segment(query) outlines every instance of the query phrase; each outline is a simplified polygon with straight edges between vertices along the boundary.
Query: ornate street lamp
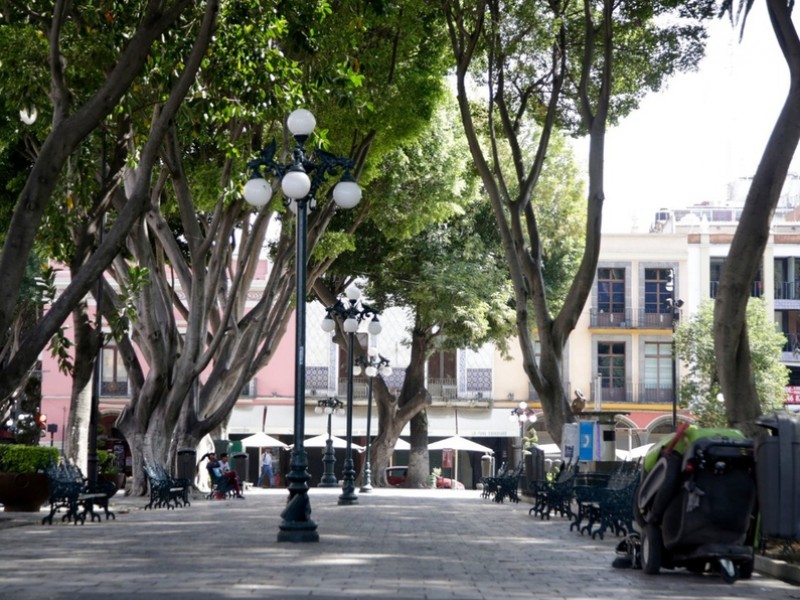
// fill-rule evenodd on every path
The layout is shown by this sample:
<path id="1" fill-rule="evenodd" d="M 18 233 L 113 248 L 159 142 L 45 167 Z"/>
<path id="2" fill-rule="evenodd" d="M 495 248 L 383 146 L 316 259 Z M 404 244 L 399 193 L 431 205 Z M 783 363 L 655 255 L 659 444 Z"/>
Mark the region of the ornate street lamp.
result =
<path id="1" fill-rule="evenodd" d="M 328 436 L 325 449 L 323 456 L 323 474 L 320 481 L 319 487 L 335 487 L 338 483 L 334 472 L 335 456 L 333 446 L 331 426 L 331 418 L 333 414 L 340 415 L 344 414 L 343 403 L 335 397 L 329 397 L 329 398 L 318 400 L 318 405 L 315 409 L 316 414 L 327 414 L 327 432 Z"/>
<path id="2" fill-rule="evenodd" d="M 525 424 L 528 423 L 534 423 L 537 421 L 537 417 L 533 409 L 529 408 L 525 400 L 518 403 L 518 407 L 511 410 L 510 420 L 517 421 L 519 425 L 520 449 L 519 461 L 523 460 Z"/>
<path id="3" fill-rule="evenodd" d="M 672 367 L 672 424 L 673 432 L 677 431 L 677 406 L 678 402 L 677 377 L 677 361 L 675 339 L 675 333 L 680 322 L 681 312 L 680 310 L 684 303 L 682 299 L 676 299 L 675 294 L 676 274 L 674 269 L 669 269 L 667 275 L 667 280 L 664 285 L 664 289 L 671 294 L 671 297 L 665 298 L 665 302 L 672 315 L 672 358 L 673 362 Z"/>
<path id="4" fill-rule="evenodd" d="M 343 505 L 358 504 L 358 499 L 355 493 L 355 470 L 352 455 L 352 429 L 353 395 L 354 353 L 355 335 L 361 321 L 365 319 L 370 319 L 368 330 L 371 335 L 376 335 L 380 333 L 381 327 L 378 317 L 379 313 L 375 309 L 360 302 L 360 290 L 353 285 L 345 291 L 346 303 L 340 299 L 333 305 L 326 308 L 327 314 L 322 324 L 322 329 L 327 332 L 332 332 L 335 327 L 334 315 L 342 321 L 342 328 L 348 335 L 348 348 L 347 352 L 348 370 L 347 405 L 347 427 L 345 459 L 343 469 L 343 476 L 342 493 L 339 497 L 338 504 Z"/>
<path id="5" fill-rule="evenodd" d="M 672 355 L 673 359 L 672 372 L 672 424 L 673 432 L 677 431 L 677 406 L 678 402 L 677 377 L 677 366 L 678 364 L 676 352 L 675 335 L 680 320 L 681 314 L 680 310 L 684 303 L 682 299 L 673 300 L 673 298 L 667 298 L 666 302 L 672 313 L 672 329 L 673 333 L 672 344 Z"/>
<path id="6" fill-rule="evenodd" d="M 367 358 L 361 356 L 356 360 L 355 375 L 360 374 L 361 367 L 364 367 L 365 373 L 368 379 L 367 420 L 365 461 L 363 472 L 362 485 L 359 492 L 368 493 L 372 491 L 370 454 L 371 450 L 371 418 L 373 379 L 378 373 L 383 377 L 389 377 L 393 371 L 389 365 L 389 360 L 378 353 L 376 348 L 370 346 Z"/>
<path id="7" fill-rule="evenodd" d="M 333 199 L 341 208 L 354 208 L 361 200 L 361 191 L 350 174 L 354 164 L 350 158 L 336 156 L 318 149 L 307 155 L 305 143 L 315 127 L 316 121 L 312 113 L 304 109 L 297 109 L 288 116 L 287 125 L 296 142 L 291 161 L 284 165 L 275 161 L 276 144 L 274 140 L 253 160 L 247 164 L 252 176 L 244 187 L 244 198 L 251 205 L 262 208 L 272 198 L 272 185 L 261 175 L 276 176 L 280 181 L 280 186 L 287 203 L 296 215 L 296 296 L 294 440 L 290 464 L 290 471 L 287 475 L 289 494 L 286 508 L 282 513 L 278 541 L 306 542 L 319 540 L 316 523 L 310 518 L 311 510 L 308 494 L 308 459 L 304 444 L 305 378 L 305 341 L 306 313 L 305 309 L 307 266 L 307 210 L 316 204 L 315 194 L 327 177 L 343 173 L 333 192 Z"/>

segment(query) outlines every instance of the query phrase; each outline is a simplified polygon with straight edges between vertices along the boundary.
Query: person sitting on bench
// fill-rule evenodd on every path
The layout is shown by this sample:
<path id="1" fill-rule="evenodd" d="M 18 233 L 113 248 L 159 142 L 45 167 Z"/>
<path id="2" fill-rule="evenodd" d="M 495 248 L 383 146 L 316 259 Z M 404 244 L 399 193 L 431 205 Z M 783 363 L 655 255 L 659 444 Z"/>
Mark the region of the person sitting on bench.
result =
<path id="1" fill-rule="evenodd" d="M 236 498 L 244 498 L 241 492 L 241 485 L 237 473 L 231 469 L 228 460 L 228 453 L 221 453 L 220 458 L 220 467 L 222 474 L 222 476 L 228 478 L 231 482 L 236 493 Z"/>
<path id="2" fill-rule="evenodd" d="M 221 461 L 217 459 L 215 453 L 211 452 L 206 455 L 208 461 L 206 465 L 216 499 L 223 499 L 230 492 L 235 492 L 237 497 L 241 497 L 240 488 L 238 488 L 238 479 L 235 479 L 235 472 L 233 473 L 234 477 L 226 476 L 223 471 L 223 466 Z M 223 455 L 227 460 L 227 455 Z"/>

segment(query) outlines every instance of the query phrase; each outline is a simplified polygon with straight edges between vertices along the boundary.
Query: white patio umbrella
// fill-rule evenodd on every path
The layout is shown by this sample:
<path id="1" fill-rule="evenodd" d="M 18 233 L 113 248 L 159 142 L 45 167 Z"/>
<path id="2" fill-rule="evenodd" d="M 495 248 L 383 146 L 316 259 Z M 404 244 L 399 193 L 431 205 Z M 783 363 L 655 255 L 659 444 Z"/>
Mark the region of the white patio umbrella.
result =
<path id="1" fill-rule="evenodd" d="M 410 443 L 400 438 L 398 438 L 394 446 L 394 450 L 410 450 Z"/>
<path id="2" fill-rule="evenodd" d="M 247 437 L 241 440 L 243 447 L 269 448 L 276 447 L 285 449 L 289 446 L 281 441 L 263 432 L 260 432 Z"/>
<path id="3" fill-rule="evenodd" d="M 322 448 L 326 447 L 326 442 L 328 438 L 328 434 L 323 434 L 307 439 L 303 442 L 304 447 L 317 447 Z M 346 440 L 335 436 L 331 436 L 334 448 L 346 448 Z M 354 443 L 351 443 L 351 448 L 356 451 L 360 452 L 364 452 L 364 447 Z"/>
<path id="4" fill-rule="evenodd" d="M 644 457 L 649 450 L 654 444 L 650 443 L 634 448 L 629 451 L 618 449 L 615 452 L 617 458 L 623 460 L 633 460 Z"/>
<path id="5" fill-rule="evenodd" d="M 479 444 L 470 440 L 457 435 L 429 444 L 428 449 L 433 450 L 449 449 L 481 452 L 493 454 L 495 452 L 490 448 Z"/>
<path id="6" fill-rule="evenodd" d="M 438 450 L 451 449 L 455 450 L 455 461 L 452 480 L 457 481 L 458 465 L 458 450 L 468 451 L 483 452 L 489 454 L 495 453 L 491 448 L 484 446 L 458 435 L 429 444 L 428 450 Z M 452 485 L 453 489 L 457 489 L 457 485 L 454 483 Z"/>

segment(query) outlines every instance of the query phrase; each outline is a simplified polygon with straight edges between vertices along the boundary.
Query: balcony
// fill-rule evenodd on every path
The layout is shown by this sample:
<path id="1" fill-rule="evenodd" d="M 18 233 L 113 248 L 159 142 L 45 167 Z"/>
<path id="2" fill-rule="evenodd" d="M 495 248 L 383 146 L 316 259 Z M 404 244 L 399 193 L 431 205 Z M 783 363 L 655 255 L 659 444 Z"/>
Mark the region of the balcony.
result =
<path id="1" fill-rule="evenodd" d="M 644 309 L 627 309 L 622 313 L 610 313 L 600 312 L 595 309 L 590 309 L 590 328 L 651 329 L 661 329 L 670 330 L 672 327 L 672 316 L 665 306 L 665 312 L 648 312 Z"/>
<path id="2" fill-rule="evenodd" d="M 775 300 L 800 300 L 800 284 L 793 282 L 775 282 Z"/>
<path id="3" fill-rule="evenodd" d="M 751 286 L 750 296 L 758 298 L 762 297 L 763 293 L 763 281 L 754 281 Z M 710 281 L 710 298 L 716 298 L 718 293 L 719 285 L 719 281 Z"/>
<path id="4" fill-rule="evenodd" d="M 599 393 L 600 401 L 605 402 L 640 404 L 656 403 L 654 404 L 668 404 L 673 402 L 673 391 L 671 382 L 659 385 L 640 383 L 634 384 L 630 380 L 626 380 L 623 386 L 606 388 L 599 385 L 594 386 L 589 403 L 594 403 Z"/>

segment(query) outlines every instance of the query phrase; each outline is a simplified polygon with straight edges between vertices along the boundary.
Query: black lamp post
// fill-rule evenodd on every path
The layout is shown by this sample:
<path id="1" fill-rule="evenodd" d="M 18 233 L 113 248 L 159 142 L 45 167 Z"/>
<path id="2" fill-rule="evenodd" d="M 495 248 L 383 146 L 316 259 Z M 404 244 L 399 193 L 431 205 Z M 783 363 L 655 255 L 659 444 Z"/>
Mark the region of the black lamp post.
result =
<path id="1" fill-rule="evenodd" d="M 333 447 L 331 425 L 331 418 L 334 413 L 338 415 L 344 414 L 343 403 L 335 397 L 318 400 L 318 405 L 315 409 L 316 414 L 327 414 L 327 432 L 328 436 L 325 449 L 323 456 L 323 474 L 320 481 L 319 487 L 335 487 L 337 484 L 337 479 L 334 472 L 335 459 L 335 455 Z"/>
<path id="2" fill-rule="evenodd" d="M 516 420 L 519 425 L 519 435 L 520 439 L 519 454 L 519 461 L 522 461 L 523 457 L 524 429 L 526 422 L 534 423 L 538 420 L 533 409 L 529 408 L 525 400 L 518 403 L 518 407 L 511 410 L 510 418 L 512 421 Z"/>
<path id="3" fill-rule="evenodd" d="M 667 298 L 666 302 L 672 313 L 672 329 L 673 333 L 672 344 L 672 356 L 673 360 L 672 371 L 672 425 L 673 431 L 677 431 L 677 407 L 678 401 L 677 378 L 677 368 L 678 362 L 676 353 L 675 334 L 681 315 L 680 310 L 684 303 L 682 299 L 673 300 L 673 298 Z"/>
<path id="4" fill-rule="evenodd" d="M 358 499 L 355 493 L 355 470 L 352 455 L 352 429 L 354 354 L 355 334 L 362 320 L 370 318 L 368 330 L 371 335 L 376 335 L 380 333 L 381 327 L 376 310 L 360 302 L 360 290 L 354 286 L 349 286 L 345 292 L 347 298 L 346 303 L 340 299 L 333 305 L 326 308 L 327 315 L 322 324 L 322 329 L 327 332 L 331 332 L 335 327 L 333 314 L 343 320 L 342 327 L 348 338 L 347 360 L 348 365 L 347 412 L 347 427 L 345 459 L 343 469 L 343 476 L 342 493 L 339 497 L 338 504 L 343 505 L 358 504 Z"/>
<path id="5" fill-rule="evenodd" d="M 357 370 L 364 366 L 365 374 L 368 378 L 367 420 L 365 462 L 363 472 L 362 485 L 359 492 L 368 493 L 372 491 L 370 454 L 371 450 L 371 419 L 372 399 L 373 379 L 378 374 L 384 377 L 390 376 L 392 371 L 389 365 L 389 360 L 377 353 L 377 349 L 370 346 L 367 358 L 361 356 L 356 360 Z"/>
<path id="6" fill-rule="evenodd" d="M 316 523 L 310 518 L 311 510 L 308 494 L 308 459 L 304 444 L 305 376 L 305 310 L 307 263 L 307 209 L 316 204 L 315 193 L 328 176 L 336 175 L 340 170 L 344 173 L 333 191 L 333 199 L 341 208 L 354 208 L 361 199 L 361 191 L 350 174 L 353 164 L 352 160 L 317 150 L 313 153 L 314 162 L 306 154 L 305 143 L 317 124 L 314 116 L 306 109 L 297 109 L 288 116 L 287 125 L 297 145 L 292 152 L 292 160 L 286 165 L 274 161 L 276 144 L 274 140 L 253 160 L 248 163 L 252 178 L 244 185 L 244 198 L 251 205 L 261 208 L 271 200 L 273 186 L 261 176 L 262 168 L 267 175 L 273 175 L 280 179 L 281 189 L 292 211 L 296 213 L 296 323 L 294 441 L 290 464 L 290 471 L 287 475 L 289 494 L 286 508 L 282 513 L 278 541 L 303 542 L 320 540 Z"/>

